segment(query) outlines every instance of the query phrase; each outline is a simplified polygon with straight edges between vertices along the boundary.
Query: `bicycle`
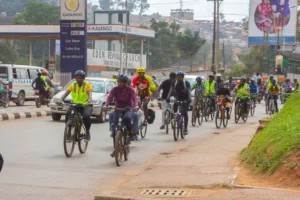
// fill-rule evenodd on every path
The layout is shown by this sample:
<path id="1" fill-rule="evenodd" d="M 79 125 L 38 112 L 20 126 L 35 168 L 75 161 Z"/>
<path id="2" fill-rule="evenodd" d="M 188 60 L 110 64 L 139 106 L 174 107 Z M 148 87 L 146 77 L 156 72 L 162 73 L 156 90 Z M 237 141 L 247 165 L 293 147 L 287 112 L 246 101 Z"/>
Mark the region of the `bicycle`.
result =
<path id="1" fill-rule="evenodd" d="M 255 109 L 256 105 L 254 100 L 257 98 L 257 94 L 251 94 L 250 103 L 250 112 L 251 116 L 253 116 L 255 112 Z"/>
<path id="2" fill-rule="evenodd" d="M 63 140 L 64 142 L 64 150 L 66 157 L 71 157 L 73 153 L 75 144 L 78 143 L 79 150 L 81 154 L 87 153 L 86 152 L 88 146 L 87 133 L 87 132 L 86 128 L 83 123 L 83 119 L 80 110 L 84 108 L 84 105 L 80 104 L 75 104 L 69 103 L 71 104 L 65 103 L 61 104 L 68 105 L 72 108 L 69 118 L 65 126 L 64 136 Z M 69 142 L 70 143 L 70 147 L 68 147 Z"/>
<path id="3" fill-rule="evenodd" d="M 146 123 L 142 123 L 142 124 L 139 128 L 139 132 L 142 138 L 145 138 L 146 137 L 147 129 L 148 124 Z M 150 96 L 145 96 L 142 98 L 139 96 L 138 98 L 140 102 L 140 106 L 142 106 L 143 107 L 148 105 L 150 98 Z"/>
<path id="4" fill-rule="evenodd" d="M 195 126 L 196 125 L 196 121 L 198 118 L 198 124 L 201 125 L 202 125 L 203 119 L 203 97 L 198 97 L 194 99 L 197 103 L 194 107 L 192 113 L 192 126 Z"/>
<path id="5" fill-rule="evenodd" d="M 131 108 L 127 108 L 116 108 L 115 111 L 119 111 L 120 112 L 119 117 L 118 124 L 116 128 L 116 133 L 113 138 L 113 142 L 115 151 L 114 155 L 116 164 L 119 168 L 120 164 L 121 159 L 122 161 L 123 154 L 124 156 L 124 160 L 127 161 L 128 159 L 129 150 L 130 144 L 130 134 L 126 127 L 123 123 L 123 119 L 124 115 L 125 112 L 131 110 Z"/>
<path id="6" fill-rule="evenodd" d="M 218 130 L 222 125 L 223 122 L 223 127 L 226 128 L 228 124 L 228 117 L 229 119 L 228 113 L 226 107 L 226 102 L 223 101 L 229 97 L 225 97 L 223 98 L 219 98 L 218 104 L 218 108 L 216 112 L 215 123 Z"/>
<path id="7" fill-rule="evenodd" d="M 177 105 L 178 103 L 178 108 L 176 113 L 174 115 L 174 119 L 172 120 L 173 128 L 173 136 L 175 141 L 178 141 L 179 136 L 179 132 L 180 134 L 182 139 L 186 138 L 185 137 L 184 128 L 184 118 L 182 113 L 183 111 L 182 105 L 189 102 L 185 101 L 176 101 Z"/>
<path id="8" fill-rule="evenodd" d="M 169 125 L 170 123 L 173 128 L 172 122 L 171 124 L 174 115 L 173 110 L 174 100 L 171 100 L 171 102 L 167 104 L 166 110 L 165 113 L 165 122 L 164 122 L 166 130 L 166 134 L 170 133 L 169 132 Z"/>
<path id="9" fill-rule="evenodd" d="M 246 105 L 246 108 L 244 104 L 246 104 L 240 100 L 242 99 L 236 99 L 239 101 L 236 103 L 235 110 L 235 123 L 238 123 L 241 117 L 243 121 L 246 122 L 248 118 L 249 112 L 249 110 L 248 110 Z"/>
<path id="10" fill-rule="evenodd" d="M 206 96 L 204 102 L 204 116 L 206 123 L 208 120 L 210 115 L 212 121 L 213 119 L 214 121 L 214 114 L 215 108 L 213 108 L 213 103 L 216 103 L 210 98 L 212 97 Z"/>
<path id="11" fill-rule="evenodd" d="M 271 95 L 271 97 L 269 101 L 269 107 L 268 112 L 269 110 L 269 115 L 273 115 L 274 114 L 276 110 L 275 109 L 275 103 L 274 96 L 276 95 Z"/>

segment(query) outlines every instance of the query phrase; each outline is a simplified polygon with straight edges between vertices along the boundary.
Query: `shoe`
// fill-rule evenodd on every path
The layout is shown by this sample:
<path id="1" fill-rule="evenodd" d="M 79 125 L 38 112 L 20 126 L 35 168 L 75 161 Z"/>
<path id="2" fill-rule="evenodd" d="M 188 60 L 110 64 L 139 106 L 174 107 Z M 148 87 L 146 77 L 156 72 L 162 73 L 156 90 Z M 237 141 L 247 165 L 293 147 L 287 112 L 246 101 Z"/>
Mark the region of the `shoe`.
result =
<path id="1" fill-rule="evenodd" d="M 160 130 L 166 129 L 165 128 L 165 126 L 163 124 L 160 128 Z"/>
<path id="2" fill-rule="evenodd" d="M 140 140 L 140 138 L 136 133 L 135 138 L 135 140 L 138 141 Z"/>
<path id="3" fill-rule="evenodd" d="M 186 135 L 188 135 L 188 130 L 186 128 L 184 131 L 185 136 Z"/>
<path id="4" fill-rule="evenodd" d="M 91 139 L 90 131 L 87 131 L 86 138 L 89 142 Z"/>
<path id="5" fill-rule="evenodd" d="M 115 149 L 110 155 L 111 157 L 115 157 Z"/>

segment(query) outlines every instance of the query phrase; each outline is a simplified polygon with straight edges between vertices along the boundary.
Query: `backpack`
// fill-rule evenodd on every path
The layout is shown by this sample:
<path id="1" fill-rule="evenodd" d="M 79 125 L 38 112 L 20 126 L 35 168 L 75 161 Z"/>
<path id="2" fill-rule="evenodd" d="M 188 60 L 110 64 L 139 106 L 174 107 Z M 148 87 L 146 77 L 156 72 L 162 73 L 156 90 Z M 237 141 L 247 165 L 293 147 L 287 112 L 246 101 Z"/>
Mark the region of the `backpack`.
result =
<path id="1" fill-rule="evenodd" d="M 185 79 L 183 82 L 185 91 L 187 90 L 186 83 Z M 178 81 L 176 81 L 174 85 L 174 90 L 176 88 Z"/>

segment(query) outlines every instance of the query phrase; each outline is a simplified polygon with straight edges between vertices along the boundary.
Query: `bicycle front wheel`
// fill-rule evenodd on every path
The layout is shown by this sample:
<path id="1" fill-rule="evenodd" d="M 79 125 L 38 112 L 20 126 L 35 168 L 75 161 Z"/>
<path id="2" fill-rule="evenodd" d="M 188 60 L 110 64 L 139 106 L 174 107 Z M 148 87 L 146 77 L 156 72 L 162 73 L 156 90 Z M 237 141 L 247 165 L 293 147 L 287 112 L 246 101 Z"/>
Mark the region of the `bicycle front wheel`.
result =
<path id="1" fill-rule="evenodd" d="M 117 166 L 120 166 L 120 162 L 122 159 L 124 152 L 123 140 L 122 131 L 118 130 L 115 137 L 115 161 Z"/>
<path id="2" fill-rule="evenodd" d="M 204 108 L 204 117 L 206 122 L 207 122 L 209 118 L 209 114 L 210 110 L 208 103 L 205 103 Z"/>
<path id="3" fill-rule="evenodd" d="M 145 138 L 147 131 L 147 124 L 144 125 L 143 124 L 140 130 L 140 133 L 142 138 Z"/>
<path id="4" fill-rule="evenodd" d="M 198 108 L 194 108 L 192 112 L 192 126 L 195 126 L 196 124 L 197 114 L 197 110 L 196 109 Z"/>
<path id="5" fill-rule="evenodd" d="M 252 116 L 253 116 L 255 112 L 255 108 L 254 104 L 255 106 L 254 101 L 251 101 L 250 107 L 251 115 Z"/>
<path id="6" fill-rule="evenodd" d="M 217 130 L 218 129 L 221 127 L 222 121 L 221 111 L 219 108 L 216 113 L 215 122 Z"/>
<path id="7" fill-rule="evenodd" d="M 182 139 L 186 138 L 185 137 L 185 133 L 184 131 L 185 123 L 184 118 L 182 115 L 179 124 L 180 122 L 180 134 Z"/>
<path id="8" fill-rule="evenodd" d="M 235 114 L 234 112 L 235 116 L 235 123 L 238 123 L 240 118 L 240 110 L 239 105 L 236 105 L 235 108 Z"/>
<path id="9" fill-rule="evenodd" d="M 169 132 L 169 127 L 171 115 L 170 117 L 170 111 L 168 110 L 166 110 L 165 117 L 165 122 L 166 134 L 170 133 Z"/>
<path id="10" fill-rule="evenodd" d="M 73 153 L 75 144 L 76 143 L 75 140 L 76 130 L 74 125 L 72 121 L 68 121 L 65 127 L 64 134 L 63 142 L 64 144 L 64 150 L 66 157 L 71 157 Z"/>
<path id="11" fill-rule="evenodd" d="M 198 114 L 198 124 L 201 125 L 202 125 L 203 121 L 203 110 L 201 109 L 199 109 Z"/>
<path id="12" fill-rule="evenodd" d="M 224 128 L 226 128 L 228 124 L 228 116 L 229 118 L 227 110 L 222 111 L 224 112 L 223 125 Z"/>
<path id="13" fill-rule="evenodd" d="M 175 141 L 178 141 L 179 133 L 179 121 L 178 123 L 179 119 L 177 118 L 179 118 L 177 114 L 174 119 L 173 128 L 173 136 Z"/>
<path id="14" fill-rule="evenodd" d="M 80 129 L 82 130 L 78 133 L 80 133 L 78 137 L 78 145 L 80 153 L 82 154 L 86 153 L 86 152 L 88 145 L 88 140 L 86 138 L 86 129 L 82 127 Z"/>

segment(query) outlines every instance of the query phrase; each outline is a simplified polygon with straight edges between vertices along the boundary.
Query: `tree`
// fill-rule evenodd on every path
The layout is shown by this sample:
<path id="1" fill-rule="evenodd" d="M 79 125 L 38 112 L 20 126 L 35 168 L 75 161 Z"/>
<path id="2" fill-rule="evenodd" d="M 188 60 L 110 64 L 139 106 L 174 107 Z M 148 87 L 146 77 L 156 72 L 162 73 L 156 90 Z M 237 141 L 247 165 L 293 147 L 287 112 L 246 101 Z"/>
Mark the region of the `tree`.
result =
<path id="1" fill-rule="evenodd" d="M 127 6 L 129 12 L 133 12 L 139 10 L 140 15 L 142 15 L 145 11 L 149 9 L 150 5 L 148 4 L 148 0 L 127 0 Z M 117 8 L 121 7 L 123 9 L 127 8 L 126 7 L 125 3 L 126 1 L 124 0 L 110 0 L 112 1 L 112 5 L 116 6 Z"/>
<path id="2" fill-rule="evenodd" d="M 203 39 L 201 39 L 199 31 L 193 32 L 191 30 L 187 29 L 185 29 L 185 31 L 177 36 L 177 40 L 176 44 L 181 53 L 181 56 L 184 58 L 189 58 L 190 62 L 190 71 L 192 71 L 193 57 L 198 51 L 202 45 L 207 41 Z"/>
<path id="3" fill-rule="evenodd" d="M 0 60 L 2 63 L 9 64 L 14 64 L 17 58 L 17 54 L 15 49 L 11 43 L 10 42 L 10 41 L 5 40 L 0 42 L 0 50 L 1 48 L 0 55 Z"/>

